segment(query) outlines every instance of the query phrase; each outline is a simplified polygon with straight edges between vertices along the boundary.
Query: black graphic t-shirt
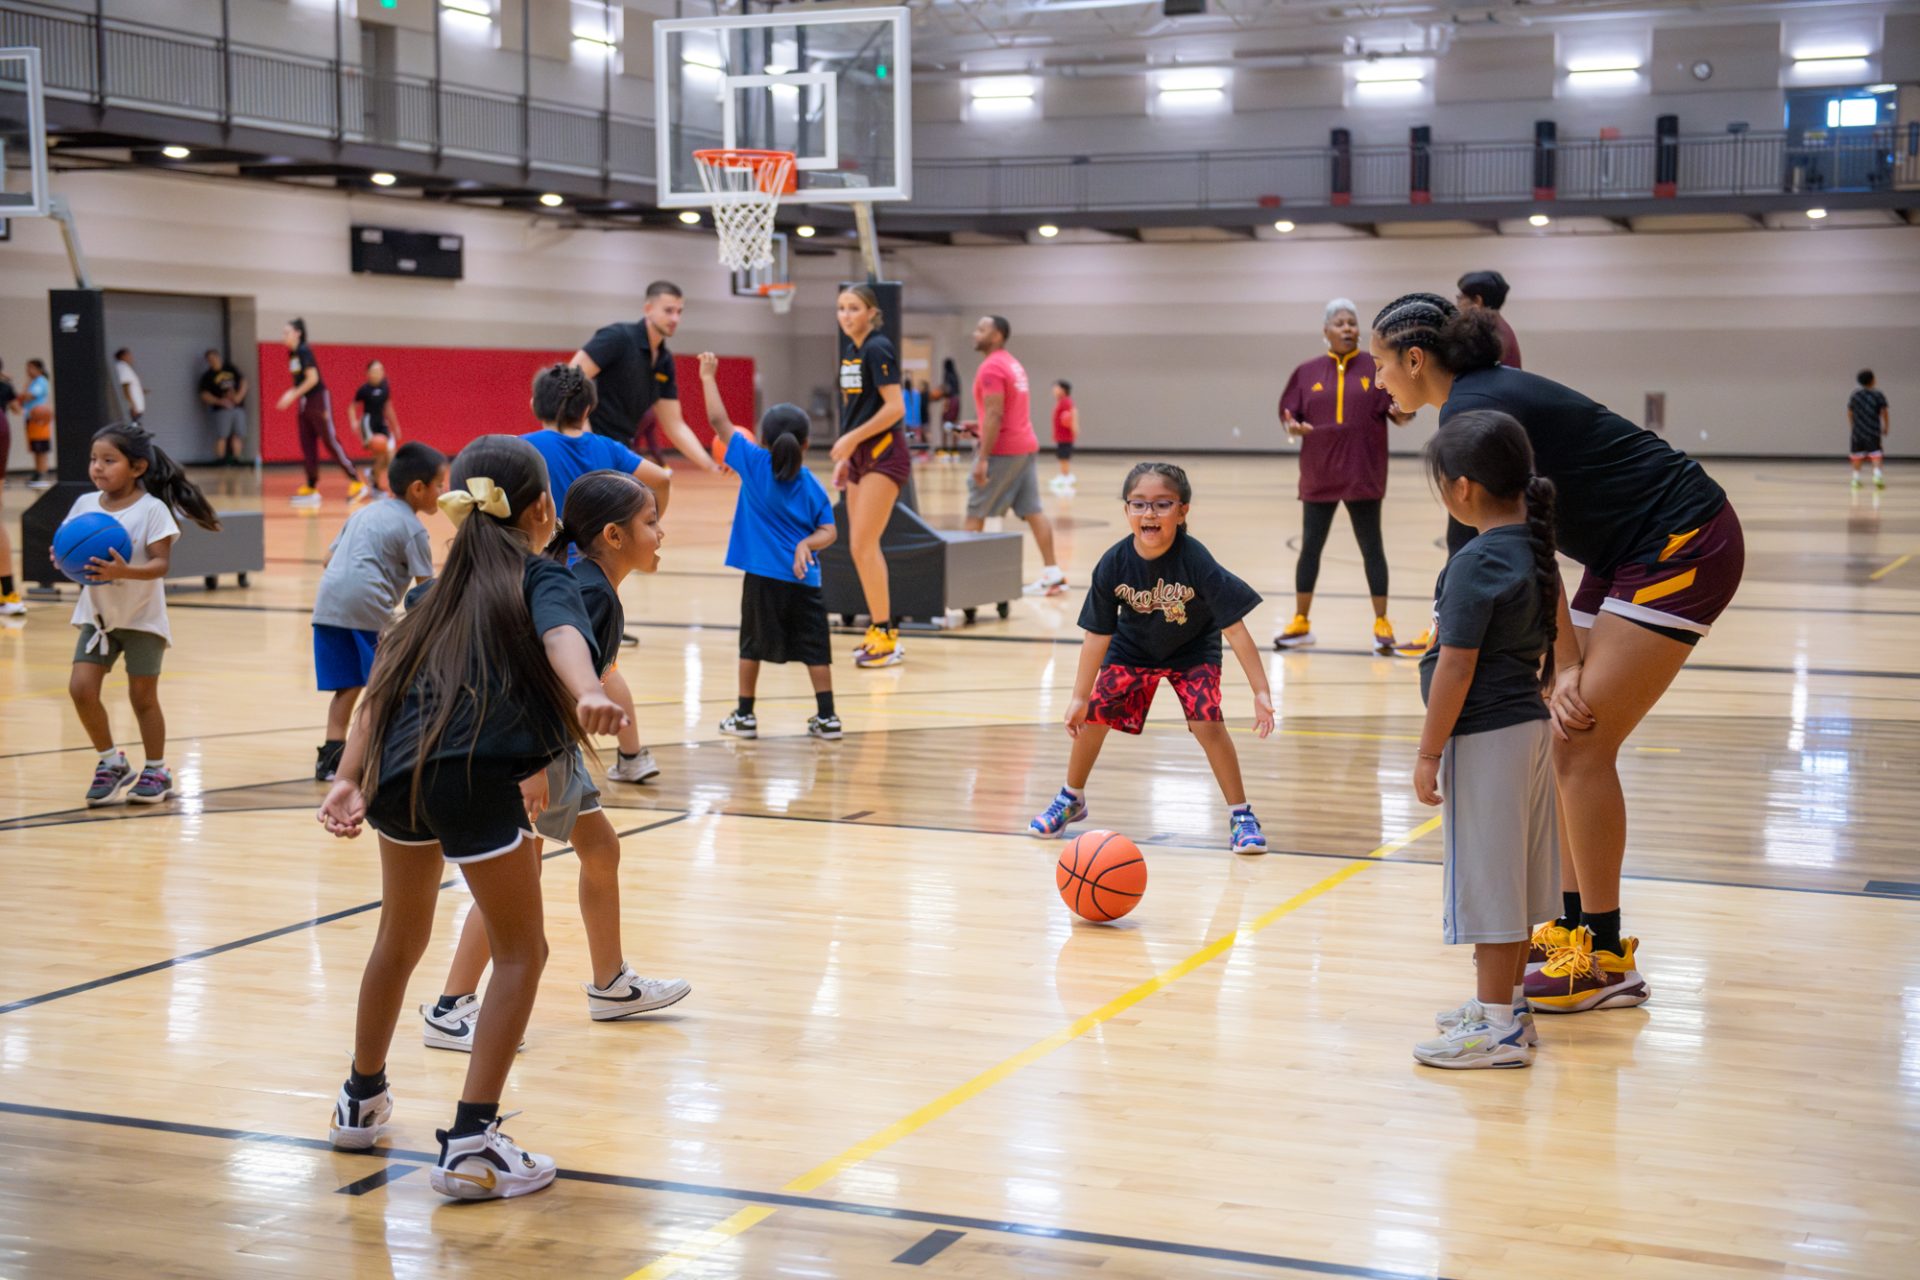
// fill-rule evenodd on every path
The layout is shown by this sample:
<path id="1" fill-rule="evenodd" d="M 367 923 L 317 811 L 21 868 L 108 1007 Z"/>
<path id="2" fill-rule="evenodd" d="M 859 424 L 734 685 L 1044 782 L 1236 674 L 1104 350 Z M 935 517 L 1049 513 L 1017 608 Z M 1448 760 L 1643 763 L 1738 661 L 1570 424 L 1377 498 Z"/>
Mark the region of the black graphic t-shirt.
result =
<path id="1" fill-rule="evenodd" d="M 1242 620 L 1262 601 L 1257 591 L 1218 564 L 1209 551 L 1181 527 L 1170 550 L 1153 560 L 1138 555 L 1131 535 L 1109 548 L 1096 566 L 1078 624 L 1086 631 L 1113 637 L 1104 665 L 1186 670 L 1222 662 L 1221 630 Z"/>
<path id="2" fill-rule="evenodd" d="M 1550 717 L 1538 677 L 1546 642 L 1533 545 L 1526 525 L 1499 526 L 1477 536 L 1450 559 L 1437 579 L 1434 615 L 1438 641 L 1420 661 L 1422 700 L 1427 700 L 1442 646 L 1477 650 L 1480 656 L 1452 736 L 1484 732 Z"/>
<path id="3" fill-rule="evenodd" d="M 874 332 L 856 349 L 843 344 L 839 381 L 842 398 L 839 435 L 872 419 L 884 407 L 881 387 L 900 385 L 901 379 L 897 355 L 890 340 L 882 333 Z"/>
<path id="4" fill-rule="evenodd" d="M 365 383 L 356 391 L 354 399 L 363 406 L 362 431 L 366 434 L 387 434 L 386 411 L 391 395 L 390 384 L 384 381 L 379 384 Z"/>
<path id="5" fill-rule="evenodd" d="M 239 383 L 239 376 L 236 370 L 229 367 L 223 367 L 217 370 L 209 368 L 201 375 L 198 387 L 199 392 L 223 400 L 237 390 Z M 205 406 L 211 408 L 226 407 L 219 405 Z"/>
<path id="6" fill-rule="evenodd" d="M 316 358 L 310 346 L 303 342 L 290 353 L 289 368 L 293 386 L 300 386 L 308 369 L 312 369 L 315 374 L 315 383 L 310 394 L 321 391 L 325 388 L 324 380 L 320 373 Z"/>

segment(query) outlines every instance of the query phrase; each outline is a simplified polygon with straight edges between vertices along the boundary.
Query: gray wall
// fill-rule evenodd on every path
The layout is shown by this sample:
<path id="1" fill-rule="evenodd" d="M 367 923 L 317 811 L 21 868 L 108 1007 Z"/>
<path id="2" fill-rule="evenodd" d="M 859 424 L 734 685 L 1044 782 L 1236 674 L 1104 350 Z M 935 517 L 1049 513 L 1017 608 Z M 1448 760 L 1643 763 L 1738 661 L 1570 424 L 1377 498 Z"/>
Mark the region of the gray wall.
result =
<path id="1" fill-rule="evenodd" d="M 198 395 L 198 380 L 206 368 L 204 353 L 208 348 L 226 349 L 226 301 L 218 297 L 136 293 L 111 291 L 104 297 L 109 356 L 123 346 L 130 349 L 145 392 L 147 408 L 143 423 L 166 452 L 182 463 L 206 462 L 214 456 L 211 437 Z"/>

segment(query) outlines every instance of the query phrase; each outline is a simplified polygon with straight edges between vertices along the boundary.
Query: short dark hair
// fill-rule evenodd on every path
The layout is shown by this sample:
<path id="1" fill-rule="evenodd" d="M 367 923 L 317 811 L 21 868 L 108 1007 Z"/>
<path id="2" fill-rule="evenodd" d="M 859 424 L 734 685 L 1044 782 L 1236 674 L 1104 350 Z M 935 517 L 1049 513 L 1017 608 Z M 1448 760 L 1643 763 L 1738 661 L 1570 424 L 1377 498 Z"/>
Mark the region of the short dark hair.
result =
<path id="1" fill-rule="evenodd" d="M 1870 387 L 1873 383 L 1875 379 L 1875 375 L 1871 369 L 1862 369 L 1857 375 L 1857 381 L 1860 386 L 1865 387 Z"/>
<path id="2" fill-rule="evenodd" d="M 219 356 L 224 360 L 224 355 L 218 348 L 209 348 L 203 354 L 207 356 Z"/>
<path id="3" fill-rule="evenodd" d="M 1062 391 L 1071 397 L 1073 390 L 1071 382 L 1063 378 L 1061 379 L 1056 379 L 1055 383 Z"/>
<path id="4" fill-rule="evenodd" d="M 448 460 L 441 452 L 426 444 L 416 441 L 407 441 L 395 450 L 387 469 L 390 492 L 397 497 L 403 497 L 415 482 L 427 482 L 430 486 L 440 470 L 448 466 Z"/>
<path id="5" fill-rule="evenodd" d="M 130 349 L 125 347 L 115 350 L 114 357 L 117 360 L 121 360 L 130 354 Z"/>
<path id="6" fill-rule="evenodd" d="M 48 366 L 43 358 L 36 357 L 28 359 L 25 363 L 29 367 L 39 369 L 43 375 L 46 373 Z"/>
<path id="7" fill-rule="evenodd" d="M 1003 341 L 1010 340 L 1011 334 L 1011 328 L 1010 323 L 1005 317 L 997 315 L 990 315 L 986 317 L 991 325 L 999 332 L 1002 337 Z"/>
<path id="8" fill-rule="evenodd" d="M 308 341 L 308 331 L 306 323 L 302 317 L 296 317 L 287 321 L 288 325 L 296 330 L 302 343 Z"/>
<path id="9" fill-rule="evenodd" d="M 645 301 L 650 302 L 659 296 L 667 296 L 684 298 L 684 293 L 678 285 L 670 281 L 664 280 L 655 280 L 648 285 L 645 294 Z"/>
<path id="10" fill-rule="evenodd" d="M 1467 273 L 1458 279 L 1457 286 L 1461 296 L 1476 298 L 1485 306 L 1494 311 L 1501 310 L 1510 292 L 1510 285 L 1498 271 L 1481 270 Z"/>

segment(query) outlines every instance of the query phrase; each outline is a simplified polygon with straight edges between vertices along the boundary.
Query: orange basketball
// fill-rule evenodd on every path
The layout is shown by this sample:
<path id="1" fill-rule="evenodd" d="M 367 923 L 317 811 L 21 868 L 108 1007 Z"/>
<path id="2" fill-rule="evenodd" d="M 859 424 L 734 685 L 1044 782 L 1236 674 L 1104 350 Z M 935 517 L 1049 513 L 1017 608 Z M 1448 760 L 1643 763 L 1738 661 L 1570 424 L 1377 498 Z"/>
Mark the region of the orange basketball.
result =
<path id="1" fill-rule="evenodd" d="M 1147 868 L 1139 848 L 1125 836 L 1112 831 L 1096 830 L 1082 833 L 1065 846 L 1056 867 L 1056 884 L 1063 901 L 1074 913 L 1091 922 L 1108 922 L 1127 915 L 1143 897 L 1147 883 Z"/>

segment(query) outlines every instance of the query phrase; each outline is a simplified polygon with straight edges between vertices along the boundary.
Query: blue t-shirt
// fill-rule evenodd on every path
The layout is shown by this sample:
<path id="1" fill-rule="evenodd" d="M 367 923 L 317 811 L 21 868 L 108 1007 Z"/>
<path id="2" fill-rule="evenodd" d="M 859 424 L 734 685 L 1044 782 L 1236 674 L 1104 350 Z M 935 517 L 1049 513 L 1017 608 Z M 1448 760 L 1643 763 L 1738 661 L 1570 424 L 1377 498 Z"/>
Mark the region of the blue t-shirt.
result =
<path id="1" fill-rule="evenodd" d="M 824 486 L 806 469 L 787 483 L 775 479 L 769 452 L 739 431 L 729 439 L 724 461 L 740 476 L 741 484 L 725 562 L 728 566 L 775 580 L 818 587 L 821 581 L 817 560 L 810 565 L 805 580 L 796 580 L 792 571 L 796 546 L 822 526 L 834 524 L 833 503 Z"/>
<path id="2" fill-rule="evenodd" d="M 564 513 L 566 494 L 572 482 L 590 471 L 609 469 L 632 475 L 643 461 L 636 452 L 615 440 L 589 432 L 570 437 L 552 429 L 542 429 L 523 437 L 541 453 L 548 467 L 551 490 L 557 513 Z"/>
<path id="3" fill-rule="evenodd" d="M 43 375 L 37 375 L 29 382 L 22 406 L 23 412 L 30 412 L 48 400 L 50 391 L 48 378 Z"/>

